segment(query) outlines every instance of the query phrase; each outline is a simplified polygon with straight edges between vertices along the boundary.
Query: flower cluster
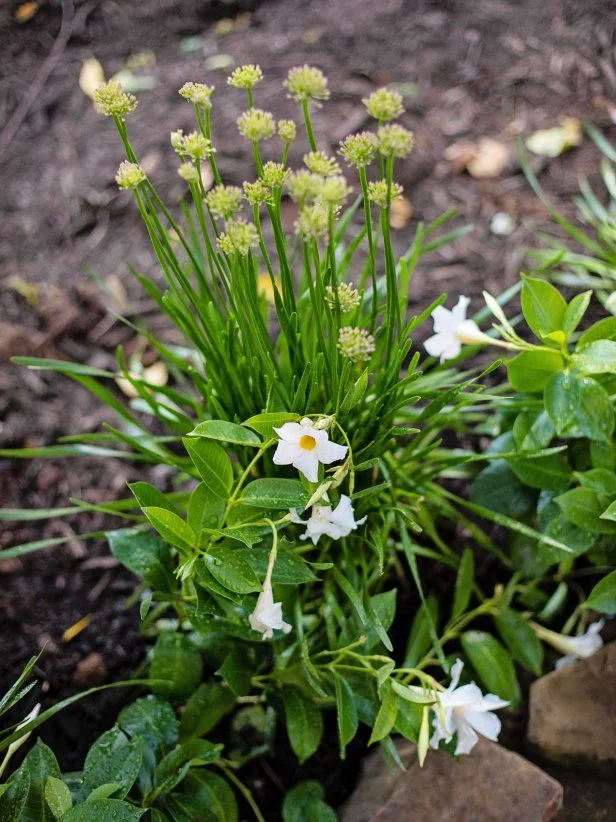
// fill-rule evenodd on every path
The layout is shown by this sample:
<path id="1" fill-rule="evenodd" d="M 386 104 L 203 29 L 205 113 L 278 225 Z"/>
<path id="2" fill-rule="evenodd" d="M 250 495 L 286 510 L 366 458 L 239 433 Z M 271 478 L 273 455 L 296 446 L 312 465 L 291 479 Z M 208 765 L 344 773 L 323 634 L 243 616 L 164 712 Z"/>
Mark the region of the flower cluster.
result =
<path id="1" fill-rule="evenodd" d="M 276 124 L 273 115 L 269 112 L 256 108 L 252 108 L 243 113 L 237 120 L 237 125 L 241 135 L 252 142 L 259 142 L 270 138 L 276 133 Z"/>
<path id="2" fill-rule="evenodd" d="M 359 168 L 364 167 L 371 163 L 378 150 L 378 140 L 375 134 L 371 132 L 362 132 L 357 134 L 351 135 L 341 142 L 339 152 L 348 164 Z"/>
<path id="3" fill-rule="evenodd" d="M 303 160 L 304 164 L 309 171 L 315 174 L 327 177 L 341 174 L 341 170 L 337 161 L 333 158 L 329 157 L 323 151 L 314 151 L 304 155 Z"/>
<path id="4" fill-rule="evenodd" d="M 337 288 L 338 304 L 342 313 L 349 313 L 359 306 L 361 302 L 361 296 L 358 290 L 354 288 L 351 284 L 340 283 Z M 330 307 L 334 308 L 336 304 L 336 295 L 332 286 L 326 286 L 326 299 Z"/>
<path id="5" fill-rule="evenodd" d="M 302 208 L 295 226 L 297 232 L 306 238 L 318 239 L 327 235 L 329 224 L 329 214 L 328 209 L 319 203 Z"/>
<path id="6" fill-rule="evenodd" d="M 135 189 L 147 179 L 144 171 L 140 165 L 127 161 L 123 161 L 119 167 L 115 179 L 120 189 Z"/>
<path id="7" fill-rule="evenodd" d="M 394 123 L 380 126 L 377 133 L 379 152 L 385 156 L 392 156 L 398 158 L 404 158 L 410 154 L 414 145 L 414 138 L 411 132 L 399 124 Z"/>
<path id="8" fill-rule="evenodd" d="M 353 362 L 360 362 L 369 360 L 376 347 L 375 339 L 366 329 L 349 326 L 340 328 L 338 338 L 338 348 L 342 355 Z"/>
<path id="9" fill-rule="evenodd" d="M 264 184 L 270 188 L 275 189 L 280 188 L 285 184 L 290 172 L 283 164 L 269 161 L 262 166 L 261 178 Z"/>
<path id="10" fill-rule="evenodd" d="M 110 81 L 97 88 L 94 94 L 94 101 L 105 115 L 123 119 L 137 107 L 137 101 L 134 95 L 125 92 L 121 84 L 115 81 Z"/>
<path id="11" fill-rule="evenodd" d="M 323 182 L 323 178 L 308 171 L 304 170 L 299 170 L 288 175 L 287 186 L 291 198 L 301 205 L 306 201 L 314 200 L 319 196 Z"/>
<path id="12" fill-rule="evenodd" d="M 193 132 L 185 136 L 182 131 L 179 130 L 171 133 L 171 145 L 178 154 L 188 156 L 195 160 L 199 161 L 212 155 L 215 150 L 212 145 L 210 140 L 205 137 L 199 132 Z"/>
<path id="13" fill-rule="evenodd" d="M 232 86 L 242 89 L 251 89 L 263 79 L 263 73 L 259 65 L 249 64 L 236 68 L 228 78 L 227 83 Z"/>
<path id="14" fill-rule="evenodd" d="M 209 191 L 205 197 L 205 201 L 207 206 L 214 216 L 227 220 L 231 218 L 241 209 L 243 197 L 242 189 L 232 186 L 218 185 Z"/>
<path id="15" fill-rule="evenodd" d="M 258 205 L 271 202 L 273 196 L 271 188 L 266 185 L 261 179 L 254 182 L 243 182 L 244 195 L 251 205 Z"/>
<path id="16" fill-rule="evenodd" d="M 369 200 L 383 209 L 387 208 L 391 202 L 402 195 L 403 190 L 402 186 L 394 182 L 390 186 L 386 180 L 378 180 L 380 181 L 370 182 L 368 186 L 368 192 Z"/>
<path id="17" fill-rule="evenodd" d="M 375 91 L 368 97 L 362 100 L 369 114 L 375 119 L 382 123 L 396 119 L 401 116 L 404 112 L 402 101 L 402 96 L 399 92 L 385 87 Z"/>
<path id="18" fill-rule="evenodd" d="M 201 83 L 187 82 L 180 88 L 178 93 L 185 99 L 193 104 L 205 109 L 211 108 L 211 97 L 214 90 L 214 86 L 208 86 Z"/>
<path id="19" fill-rule="evenodd" d="M 327 79 L 320 69 L 304 65 L 305 66 L 292 68 L 289 72 L 284 84 L 288 91 L 290 97 L 298 101 L 319 100 L 327 100 L 330 94 L 327 85 Z"/>
<path id="20" fill-rule="evenodd" d="M 349 186 L 345 177 L 341 175 L 338 176 L 328 177 L 324 179 L 321 185 L 318 200 L 330 206 L 339 206 L 343 204 L 352 192 L 352 188 Z"/>
<path id="21" fill-rule="evenodd" d="M 291 143 L 296 139 L 297 133 L 297 127 L 295 122 L 290 119 L 283 119 L 278 121 L 277 127 L 278 135 L 285 143 Z"/>
<path id="22" fill-rule="evenodd" d="M 243 256 L 247 256 L 252 248 L 258 247 L 259 241 L 259 235 L 255 225 L 241 218 L 230 220 L 225 224 L 225 232 L 220 234 L 217 241 L 219 249 L 224 253 L 230 255 L 237 253 Z"/>

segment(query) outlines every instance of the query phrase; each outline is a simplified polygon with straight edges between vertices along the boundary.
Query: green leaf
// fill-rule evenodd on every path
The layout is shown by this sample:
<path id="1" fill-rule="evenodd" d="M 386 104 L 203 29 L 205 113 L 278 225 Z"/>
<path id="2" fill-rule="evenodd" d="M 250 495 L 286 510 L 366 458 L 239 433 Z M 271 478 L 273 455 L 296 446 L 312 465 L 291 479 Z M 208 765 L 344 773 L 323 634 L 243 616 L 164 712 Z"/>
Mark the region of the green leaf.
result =
<path id="1" fill-rule="evenodd" d="M 318 581 L 318 577 L 312 571 L 309 564 L 300 556 L 294 553 L 291 546 L 286 545 L 284 541 L 280 541 L 272 576 L 273 584 L 292 585 L 304 584 Z M 269 557 L 270 547 L 260 547 L 239 549 L 234 552 L 242 557 L 253 569 L 260 579 L 265 577 Z"/>
<path id="2" fill-rule="evenodd" d="M 587 437 L 594 440 L 609 441 L 613 435 L 615 424 L 614 412 L 612 408 L 609 395 L 601 385 L 591 378 L 581 378 L 573 374 L 554 374 L 548 381 L 544 397 L 546 409 L 555 427 L 557 435 L 561 437 Z"/>
<path id="3" fill-rule="evenodd" d="M 593 374 L 616 373 L 616 341 L 606 340 L 599 340 L 589 344 L 582 348 L 578 348 L 572 356 L 572 362 L 575 368 L 580 372 L 584 374 Z"/>
<path id="4" fill-rule="evenodd" d="M 177 792 L 171 794 L 165 798 L 165 811 L 170 815 L 165 817 L 166 821 L 170 819 L 174 822 L 210 822 L 218 822 L 217 818 L 214 813 L 204 807 L 200 799 L 190 797 L 184 793 Z"/>
<path id="5" fill-rule="evenodd" d="M 597 583 L 584 603 L 582 607 L 591 609 L 611 616 L 616 614 L 616 569 L 606 576 Z"/>
<path id="6" fill-rule="evenodd" d="M 174 700 L 181 701 L 194 691 L 201 681 L 202 671 L 202 662 L 200 653 L 194 645 L 183 635 L 166 629 L 159 634 L 153 653 L 150 669 L 150 675 L 153 679 L 168 680 L 165 684 L 160 684 L 152 688 L 156 695 Z"/>
<path id="7" fill-rule="evenodd" d="M 30 773 L 28 768 L 24 762 L 19 769 L 14 772 L 2 788 L 4 789 L 0 796 L 0 819 L 4 822 L 20 822 L 21 815 L 26 803 L 30 786 Z"/>
<path id="8" fill-rule="evenodd" d="M 567 488 L 571 479 L 571 471 L 567 462 L 561 454 L 551 454 L 546 456 L 526 460 L 522 459 L 511 459 L 509 463 L 512 470 L 519 480 L 527 486 L 538 490 L 561 491 Z"/>
<path id="9" fill-rule="evenodd" d="M 245 648 L 237 644 L 226 657 L 222 665 L 218 669 L 216 673 L 221 676 L 235 695 L 235 696 L 240 697 L 247 695 L 250 691 L 251 685 L 253 662 Z"/>
<path id="10" fill-rule="evenodd" d="M 580 472 L 576 472 L 575 476 L 582 486 L 591 490 L 600 495 L 604 495 L 608 497 L 616 497 L 616 472 L 604 468 L 594 468 L 587 471 Z"/>
<path id="11" fill-rule="evenodd" d="M 222 498 L 212 493 L 208 487 L 203 483 L 199 483 L 192 492 L 189 499 L 187 509 L 187 522 L 196 534 L 200 537 L 203 533 L 204 529 L 215 529 L 219 526 L 225 511 L 226 503 Z"/>
<path id="12" fill-rule="evenodd" d="M 99 799 L 71 808 L 62 818 L 62 822 L 109 822 L 137 822 L 148 809 L 138 807 L 117 799 Z"/>
<path id="13" fill-rule="evenodd" d="M 535 506 L 536 494 L 520 481 L 513 471 L 509 461 L 498 459 L 493 461 L 477 475 L 471 488 L 471 501 L 477 504 L 503 515 L 517 519 L 532 510 Z"/>
<path id="14" fill-rule="evenodd" d="M 61 778 L 55 777 L 51 775 L 47 777 L 44 788 L 44 799 L 54 819 L 60 819 L 72 806 L 72 796 L 69 788 Z"/>
<path id="15" fill-rule="evenodd" d="M 190 432 L 189 436 L 194 437 L 201 437 L 246 446 L 260 447 L 263 443 L 258 436 L 245 427 L 230 422 L 219 420 L 207 420 L 197 425 L 194 430 Z"/>
<path id="16" fill-rule="evenodd" d="M 391 640 L 387 637 L 387 632 L 393 623 L 396 611 L 397 590 L 394 588 L 369 597 L 365 601 L 367 614 L 371 623 L 366 632 L 366 642 L 363 647 L 365 651 L 372 651 L 381 641 L 388 650 L 392 650 Z"/>
<path id="17" fill-rule="evenodd" d="M 562 329 L 567 305 L 559 291 L 547 281 L 523 276 L 523 283 L 521 293 L 521 306 L 526 321 L 533 332 L 539 339 L 548 334 Z"/>
<path id="18" fill-rule="evenodd" d="M 452 620 L 461 615 L 465 612 L 470 602 L 474 580 L 474 557 L 471 549 L 466 548 L 463 552 L 455 583 L 454 598 L 451 615 Z"/>
<path id="19" fill-rule="evenodd" d="M 141 508 L 150 507 L 160 507 L 177 513 L 175 507 L 159 489 L 147 482 L 139 481 L 140 482 L 128 483 L 129 488 L 135 497 Z"/>
<path id="20" fill-rule="evenodd" d="M 593 292 L 590 290 L 575 296 L 568 304 L 564 314 L 562 327 L 568 337 L 575 331 L 587 310 Z"/>
<path id="21" fill-rule="evenodd" d="M 286 794 L 283 801 L 282 812 L 284 822 L 336 822 L 338 818 L 333 809 L 324 802 L 325 791 L 321 784 L 311 779 L 297 784 Z"/>
<path id="22" fill-rule="evenodd" d="M 595 323 L 580 336 L 577 346 L 578 350 L 598 340 L 607 339 L 612 340 L 616 340 L 616 316 L 610 316 L 602 319 Z"/>
<path id="23" fill-rule="evenodd" d="M 178 515 L 166 509 L 157 507 L 143 508 L 143 512 L 151 524 L 166 541 L 175 547 L 182 553 L 187 554 L 191 553 L 197 542 L 197 536 L 190 526 Z"/>
<path id="24" fill-rule="evenodd" d="M 522 616 L 513 610 L 505 610 L 495 615 L 495 623 L 498 631 L 503 640 L 519 663 L 539 677 L 542 673 L 543 653 L 543 647 L 532 628 Z"/>
<path id="25" fill-rule="evenodd" d="M 298 421 L 300 420 L 300 415 L 291 413 L 281 412 L 273 412 L 260 414 L 252 417 L 243 422 L 242 425 L 253 429 L 263 437 L 269 439 L 277 437 L 277 435 L 273 429 L 281 427 L 284 423 Z"/>
<path id="26" fill-rule="evenodd" d="M 436 628 L 438 624 L 439 603 L 435 596 L 430 595 L 417 611 L 412 624 L 408 640 L 406 652 L 403 667 L 414 667 L 423 657 L 430 647 L 432 642 L 430 628 L 430 620 L 426 611 L 431 615 L 432 623 Z"/>
<path id="27" fill-rule="evenodd" d="M 235 705 L 236 699 L 231 690 L 220 682 L 213 680 L 200 685 L 191 695 L 187 702 L 181 717 L 180 728 L 181 739 L 184 740 L 208 734 L 226 714 L 230 712 Z"/>
<path id="28" fill-rule="evenodd" d="M 371 735 L 368 744 L 370 745 L 387 737 L 395 725 L 397 713 L 397 707 L 398 701 L 397 696 L 392 686 L 391 680 L 387 680 L 383 685 L 381 691 L 381 704 L 375 720 Z"/>
<path id="29" fill-rule="evenodd" d="M 200 739 L 194 739 L 177 747 L 165 756 L 156 767 L 153 782 L 155 790 L 160 794 L 169 793 L 186 777 L 193 763 L 206 764 L 217 761 L 223 748 L 222 744 L 213 744 L 206 740 Z"/>
<path id="30" fill-rule="evenodd" d="M 245 487 L 239 500 L 241 504 L 266 509 L 286 509 L 295 508 L 301 511 L 308 501 L 309 497 L 299 480 L 280 478 L 265 478 L 252 481 Z"/>
<path id="31" fill-rule="evenodd" d="M 564 367 L 564 359 L 558 351 L 546 350 L 522 352 L 506 363 L 509 381 L 515 390 L 526 393 L 534 393 L 543 391 L 550 377 L 555 373 L 561 372 Z"/>
<path id="32" fill-rule="evenodd" d="M 462 647 L 470 662 L 488 691 L 510 702 L 513 707 L 519 703 L 521 696 L 514 666 L 507 652 L 503 647 L 491 634 L 481 631 L 468 631 L 461 635 Z"/>
<path id="33" fill-rule="evenodd" d="M 616 521 L 616 500 L 610 504 L 606 510 L 601 513 L 600 518 L 605 520 Z"/>
<path id="34" fill-rule="evenodd" d="M 53 819 L 45 803 L 45 786 L 48 777 L 61 778 L 61 773 L 57 760 L 52 750 L 39 739 L 26 757 L 25 763 L 30 775 L 30 786 L 25 806 L 22 812 L 21 822 L 46 822 Z"/>
<path id="35" fill-rule="evenodd" d="M 616 533 L 616 523 L 610 522 L 602 518 L 603 508 L 597 494 L 588 488 L 580 487 L 567 492 L 554 499 L 564 516 L 573 524 L 592 533 L 605 534 L 611 534 Z"/>
<path id="36" fill-rule="evenodd" d="M 48 370 L 60 373 L 106 378 L 113 378 L 117 375 L 113 372 L 107 371 L 84 364 L 61 360 L 32 357 L 15 356 L 11 358 L 11 362 L 23 366 L 27 367 L 32 370 Z"/>
<path id="37" fill-rule="evenodd" d="M 211 493 L 225 500 L 229 497 L 233 483 L 233 467 L 230 459 L 226 452 L 218 443 L 211 440 L 183 438 L 183 443 L 202 480 Z"/>
<path id="38" fill-rule="evenodd" d="M 261 591 L 261 583 L 251 566 L 236 552 L 221 544 L 213 544 L 202 559 L 207 568 L 216 581 L 233 592 L 239 594 L 245 594 Z"/>
<path id="39" fill-rule="evenodd" d="M 235 796 L 227 781 L 222 776 L 205 769 L 192 769 L 186 780 L 184 790 L 191 799 L 196 799 L 200 808 L 206 810 L 208 814 L 212 814 L 212 818 L 221 822 L 238 822 L 239 812 Z"/>
<path id="40" fill-rule="evenodd" d="M 337 673 L 334 673 L 334 680 L 337 715 L 338 733 L 340 745 L 340 755 L 341 759 L 345 759 L 345 751 L 346 747 L 353 738 L 357 732 L 359 724 L 359 719 L 355 700 L 355 696 L 348 682 L 341 676 Z"/>
<path id="41" fill-rule="evenodd" d="M 285 686 L 283 690 L 283 700 L 288 734 L 291 745 L 301 764 L 314 754 L 320 743 L 323 731 L 323 722 L 321 712 L 312 699 L 308 697 L 298 688 L 294 686 Z"/>
<path id="42" fill-rule="evenodd" d="M 116 793 L 120 791 L 122 787 L 119 783 L 106 783 L 99 786 L 93 790 L 91 792 L 85 801 L 89 803 L 90 802 L 111 797 Z"/>
<path id="43" fill-rule="evenodd" d="M 100 736 L 89 750 L 84 765 L 82 785 L 78 795 L 77 801 L 84 801 L 92 790 L 103 784 L 115 783 L 119 785 L 116 799 L 123 799 L 128 793 L 137 779 L 142 761 L 142 752 L 140 739 L 129 740 L 119 726 L 116 725 Z"/>
<path id="44" fill-rule="evenodd" d="M 153 695 L 149 695 L 138 699 L 121 710 L 117 722 L 121 729 L 132 738 L 139 737 L 146 742 L 155 750 L 161 747 L 166 749 L 176 744 L 179 738 L 179 724 L 172 706 L 168 702 Z"/>
<path id="45" fill-rule="evenodd" d="M 146 532 L 139 528 L 127 528 L 107 532 L 107 538 L 111 552 L 123 566 L 127 568 L 143 580 L 156 591 L 170 593 L 177 589 L 177 581 L 174 574 L 170 551 L 166 543 L 159 537 Z"/>

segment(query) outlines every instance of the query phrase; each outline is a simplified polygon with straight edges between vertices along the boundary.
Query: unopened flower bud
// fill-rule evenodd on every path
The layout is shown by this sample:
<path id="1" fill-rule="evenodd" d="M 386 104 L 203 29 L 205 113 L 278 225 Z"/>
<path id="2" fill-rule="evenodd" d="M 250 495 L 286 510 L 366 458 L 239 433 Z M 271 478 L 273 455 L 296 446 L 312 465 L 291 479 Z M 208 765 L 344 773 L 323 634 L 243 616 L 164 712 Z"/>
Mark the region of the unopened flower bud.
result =
<path id="1" fill-rule="evenodd" d="M 178 173 L 186 182 L 191 183 L 199 183 L 199 173 L 196 167 L 193 163 L 183 163 L 178 169 Z"/>
<path id="2" fill-rule="evenodd" d="M 172 148 L 177 152 L 181 152 L 184 138 L 183 130 L 179 129 L 170 133 L 170 141 Z"/>

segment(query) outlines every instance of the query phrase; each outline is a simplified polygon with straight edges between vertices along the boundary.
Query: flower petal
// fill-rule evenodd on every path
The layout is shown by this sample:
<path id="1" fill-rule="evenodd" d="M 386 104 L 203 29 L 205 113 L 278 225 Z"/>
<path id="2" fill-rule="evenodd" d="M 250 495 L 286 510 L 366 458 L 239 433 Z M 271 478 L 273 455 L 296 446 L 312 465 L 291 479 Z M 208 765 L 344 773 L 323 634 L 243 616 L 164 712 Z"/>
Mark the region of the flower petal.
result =
<path id="1" fill-rule="evenodd" d="M 470 299 L 464 296 L 460 296 L 458 302 L 451 311 L 451 315 L 453 320 L 456 326 L 462 322 L 466 320 L 466 315 L 467 309 L 470 303 Z"/>
<path id="2" fill-rule="evenodd" d="M 438 306 L 431 315 L 434 323 L 434 334 L 453 332 L 455 329 L 456 322 L 451 311 L 442 306 Z"/>
<path id="3" fill-rule="evenodd" d="M 328 440 L 326 441 L 318 442 L 315 451 L 319 461 L 324 464 L 329 464 L 338 461 L 343 460 L 346 456 L 348 450 L 347 446 L 339 445 Z"/>
<path id="4" fill-rule="evenodd" d="M 277 465 L 291 465 L 300 451 L 299 447 L 297 445 L 284 440 L 280 440 L 273 456 L 273 462 Z"/>
<path id="5" fill-rule="evenodd" d="M 442 703 L 446 706 L 454 708 L 479 704 L 483 698 L 481 690 L 475 683 L 470 683 L 450 691 L 449 690 L 439 695 Z"/>
<path id="6" fill-rule="evenodd" d="M 300 438 L 306 433 L 305 428 L 298 423 L 294 422 L 288 422 L 283 424 L 280 428 L 275 428 L 273 429 L 279 437 L 281 439 L 287 442 L 294 443 L 299 443 Z"/>
<path id="7" fill-rule="evenodd" d="M 308 481 L 314 483 L 318 482 L 318 469 L 319 461 L 316 451 L 309 452 L 302 449 L 297 449 L 292 465 L 303 473 Z"/>
<path id="8" fill-rule="evenodd" d="M 494 713 L 489 711 L 485 712 L 469 711 L 465 713 L 464 718 L 469 725 L 476 731 L 483 736 L 493 741 L 497 741 L 501 728 L 501 722 L 498 716 Z"/>
<path id="9" fill-rule="evenodd" d="M 441 362 L 449 359 L 453 359 L 458 356 L 461 350 L 461 344 L 453 332 L 442 332 L 428 338 L 424 343 L 424 347 L 430 356 L 440 357 Z"/>
<path id="10" fill-rule="evenodd" d="M 456 727 L 457 733 L 457 744 L 455 752 L 456 755 L 462 755 L 470 753 L 479 740 L 477 733 L 473 729 L 472 727 L 464 722 L 460 722 Z"/>

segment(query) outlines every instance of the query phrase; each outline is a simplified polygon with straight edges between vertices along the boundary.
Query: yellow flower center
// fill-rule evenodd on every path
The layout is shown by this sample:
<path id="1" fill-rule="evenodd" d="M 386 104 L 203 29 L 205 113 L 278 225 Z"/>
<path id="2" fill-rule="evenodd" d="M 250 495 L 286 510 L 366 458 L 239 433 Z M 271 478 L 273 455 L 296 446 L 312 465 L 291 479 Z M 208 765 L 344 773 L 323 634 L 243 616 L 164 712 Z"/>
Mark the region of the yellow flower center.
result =
<path id="1" fill-rule="evenodd" d="M 304 435 L 300 438 L 299 443 L 300 447 L 305 450 L 310 451 L 314 450 L 316 447 L 316 439 L 312 436 L 308 435 Z"/>

